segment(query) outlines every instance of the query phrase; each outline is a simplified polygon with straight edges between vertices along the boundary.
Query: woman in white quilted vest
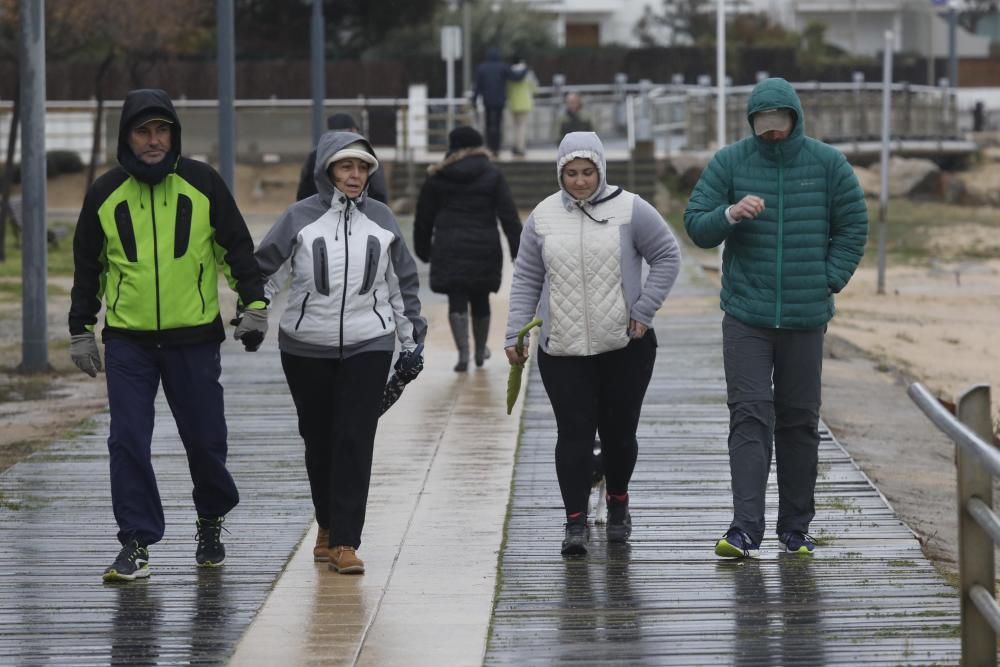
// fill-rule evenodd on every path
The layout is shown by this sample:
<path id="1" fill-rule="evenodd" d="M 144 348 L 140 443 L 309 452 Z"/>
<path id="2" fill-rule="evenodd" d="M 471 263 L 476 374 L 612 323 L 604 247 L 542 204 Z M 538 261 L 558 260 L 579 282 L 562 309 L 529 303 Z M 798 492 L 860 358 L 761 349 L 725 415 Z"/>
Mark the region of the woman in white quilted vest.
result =
<path id="1" fill-rule="evenodd" d="M 556 469 L 567 518 L 562 555 L 586 555 L 590 538 L 587 520 L 595 435 L 599 435 L 603 453 L 608 507 L 607 542 L 625 543 L 631 533 L 628 486 L 637 458 L 636 432 L 642 403 L 652 372 L 657 344 L 652 321 L 676 280 L 682 259 L 675 237 L 656 209 L 637 195 L 608 184 L 604 148 L 597 134 L 590 132 L 572 132 L 560 142 L 557 169 L 560 191 L 546 198 L 534 210 L 524 226 L 514 270 L 504 348 L 510 363 L 523 363 L 527 357 L 527 344 L 521 352 L 515 347 L 518 331 L 535 317 L 543 319 L 538 349 L 538 367 L 557 420 Z M 643 261 L 650 267 L 644 282 Z"/>

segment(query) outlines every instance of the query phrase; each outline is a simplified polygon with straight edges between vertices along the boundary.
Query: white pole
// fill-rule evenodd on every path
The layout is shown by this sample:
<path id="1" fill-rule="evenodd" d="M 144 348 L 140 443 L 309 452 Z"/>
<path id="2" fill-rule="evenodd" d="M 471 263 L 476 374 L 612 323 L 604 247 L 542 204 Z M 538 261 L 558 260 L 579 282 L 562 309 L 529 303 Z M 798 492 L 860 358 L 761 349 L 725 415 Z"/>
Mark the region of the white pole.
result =
<path id="1" fill-rule="evenodd" d="M 717 84 L 717 142 L 719 150 L 726 144 L 726 131 L 725 127 L 726 119 L 725 96 L 726 74 L 726 57 L 725 0 L 717 0 L 717 70 L 716 74 Z"/>
<path id="2" fill-rule="evenodd" d="M 725 59 L 726 55 L 725 44 L 726 37 L 725 22 L 725 0 L 717 0 L 717 70 L 716 74 L 717 84 L 717 145 L 720 150 L 726 145 L 726 106 L 725 102 L 726 68 Z M 725 243 L 723 242 L 719 247 L 718 255 L 721 275 L 721 269 Z"/>
<path id="3" fill-rule="evenodd" d="M 454 109 L 453 100 L 455 93 L 455 86 L 454 67 L 455 61 L 453 56 L 450 52 L 447 62 L 446 85 L 446 94 L 448 99 L 447 104 L 447 119 L 446 124 L 447 132 L 450 133 L 454 126 Z"/>
<path id="4" fill-rule="evenodd" d="M 889 184 L 890 125 L 891 103 L 892 73 L 892 64 L 894 41 L 894 35 L 892 31 L 885 31 L 885 38 L 883 69 L 883 79 L 881 164 L 880 203 L 877 251 L 878 267 L 877 294 L 885 294 L 887 215 Z"/>

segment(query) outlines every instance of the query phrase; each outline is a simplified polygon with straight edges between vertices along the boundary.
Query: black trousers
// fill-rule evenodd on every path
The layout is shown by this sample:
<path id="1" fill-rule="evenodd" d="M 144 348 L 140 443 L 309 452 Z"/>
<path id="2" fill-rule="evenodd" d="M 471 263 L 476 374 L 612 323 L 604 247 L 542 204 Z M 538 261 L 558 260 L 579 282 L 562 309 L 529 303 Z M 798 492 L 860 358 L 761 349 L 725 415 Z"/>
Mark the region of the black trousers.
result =
<path id="1" fill-rule="evenodd" d="M 477 319 L 490 316 L 491 312 L 490 307 L 488 290 L 480 292 L 456 292 L 448 293 L 449 313 L 456 313 L 463 314 L 468 313 L 471 305 L 472 317 Z"/>
<path id="2" fill-rule="evenodd" d="M 144 346 L 124 338 L 111 338 L 105 345 L 106 378 L 111 419 L 108 442 L 113 511 L 119 528 L 118 539 L 123 544 L 134 538 L 149 546 L 161 540 L 165 528 L 164 513 L 152 464 L 151 441 L 154 428 L 154 401 L 161 382 L 186 453 L 193 486 L 193 499 L 198 515 L 213 518 L 226 515 L 240 501 L 237 488 L 227 468 L 227 428 L 225 419 L 223 388 L 219 381 L 221 373 L 220 344 L 216 342 L 166 347 Z"/>
<path id="3" fill-rule="evenodd" d="M 330 529 L 330 546 L 360 546 L 369 489 L 374 443 L 382 397 L 392 358 L 392 352 L 366 352 L 343 359 L 327 359 L 303 357 L 281 352 L 282 367 L 298 414 L 299 430 L 305 444 L 305 461 L 317 521 L 320 527 Z"/>
<path id="4" fill-rule="evenodd" d="M 604 459 L 607 493 L 616 495 L 625 494 L 637 460 L 637 444 L 636 433 L 642 404 L 654 366 L 657 343 L 655 333 L 651 328 L 642 339 L 632 339 L 625 348 L 592 356 L 555 356 L 538 349 L 539 371 L 556 417 L 558 434 L 555 453 L 557 475 L 566 513 L 587 512 L 592 479 L 594 435 L 599 435 Z"/>
<path id="5" fill-rule="evenodd" d="M 486 142 L 490 151 L 495 155 L 499 154 L 502 140 L 503 106 L 499 107 L 485 107 L 485 116 Z"/>

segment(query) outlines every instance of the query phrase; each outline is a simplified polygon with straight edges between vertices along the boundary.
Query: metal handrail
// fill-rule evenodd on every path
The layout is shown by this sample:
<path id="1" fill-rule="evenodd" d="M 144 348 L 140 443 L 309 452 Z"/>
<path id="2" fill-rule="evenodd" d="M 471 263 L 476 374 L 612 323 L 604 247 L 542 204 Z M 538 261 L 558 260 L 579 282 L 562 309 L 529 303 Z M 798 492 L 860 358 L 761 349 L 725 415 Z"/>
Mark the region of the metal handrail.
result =
<path id="1" fill-rule="evenodd" d="M 962 394 L 957 401 L 955 417 L 945 409 L 926 387 L 915 382 L 908 389 L 909 396 L 931 421 L 955 443 L 959 516 L 958 528 L 961 613 L 962 665 L 997 665 L 997 636 L 1000 632 L 1000 607 L 995 598 L 995 573 L 994 551 L 1000 540 L 1000 518 L 992 508 L 994 479 L 1000 476 L 1000 453 L 992 446 L 993 432 L 989 386 L 976 386 Z"/>
<path id="2" fill-rule="evenodd" d="M 940 404 L 938 400 L 926 387 L 919 383 L 913 383 L 908 390 L 909 396 L 932 422 L 955 443 L 965 448 L 976 456 L 987 467 L 993 476 L 1000 477 L 1000 453 L 995 448 L 966 425 L 960 421 Z"/>

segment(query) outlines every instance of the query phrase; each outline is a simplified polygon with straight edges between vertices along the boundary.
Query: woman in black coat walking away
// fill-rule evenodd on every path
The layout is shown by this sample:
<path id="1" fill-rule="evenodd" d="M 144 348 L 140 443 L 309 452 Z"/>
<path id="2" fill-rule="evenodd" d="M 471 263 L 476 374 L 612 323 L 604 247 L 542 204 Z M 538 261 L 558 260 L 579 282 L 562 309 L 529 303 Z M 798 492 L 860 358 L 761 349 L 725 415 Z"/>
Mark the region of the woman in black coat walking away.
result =
<path id="1" fill-rule="evenodd" d="M 431 264 L 430 281 L 432 292 L 448 294 L 449 303 L 449 322 L 459 355 L 456 372 L 467 371 L 469 358 L 469 311 L 471 306 L 475 364 L 481 367 L 489 354 L 486 344 L 490 321 L 489 293 L 499 291 L 502 273 L 502 251 L 497 225 L 498 218 L 507 238 L 512 258 L 516 258 L 521 231 L 521 223 L 509 188 L 502 174 L 491 162 L 480 133 L 471 127 L 460 126 L 450 132 L 448 151 L 443 161 L 431 166 L 418 200 L 414 226 L 414 250 L 420 259 Z"/>

